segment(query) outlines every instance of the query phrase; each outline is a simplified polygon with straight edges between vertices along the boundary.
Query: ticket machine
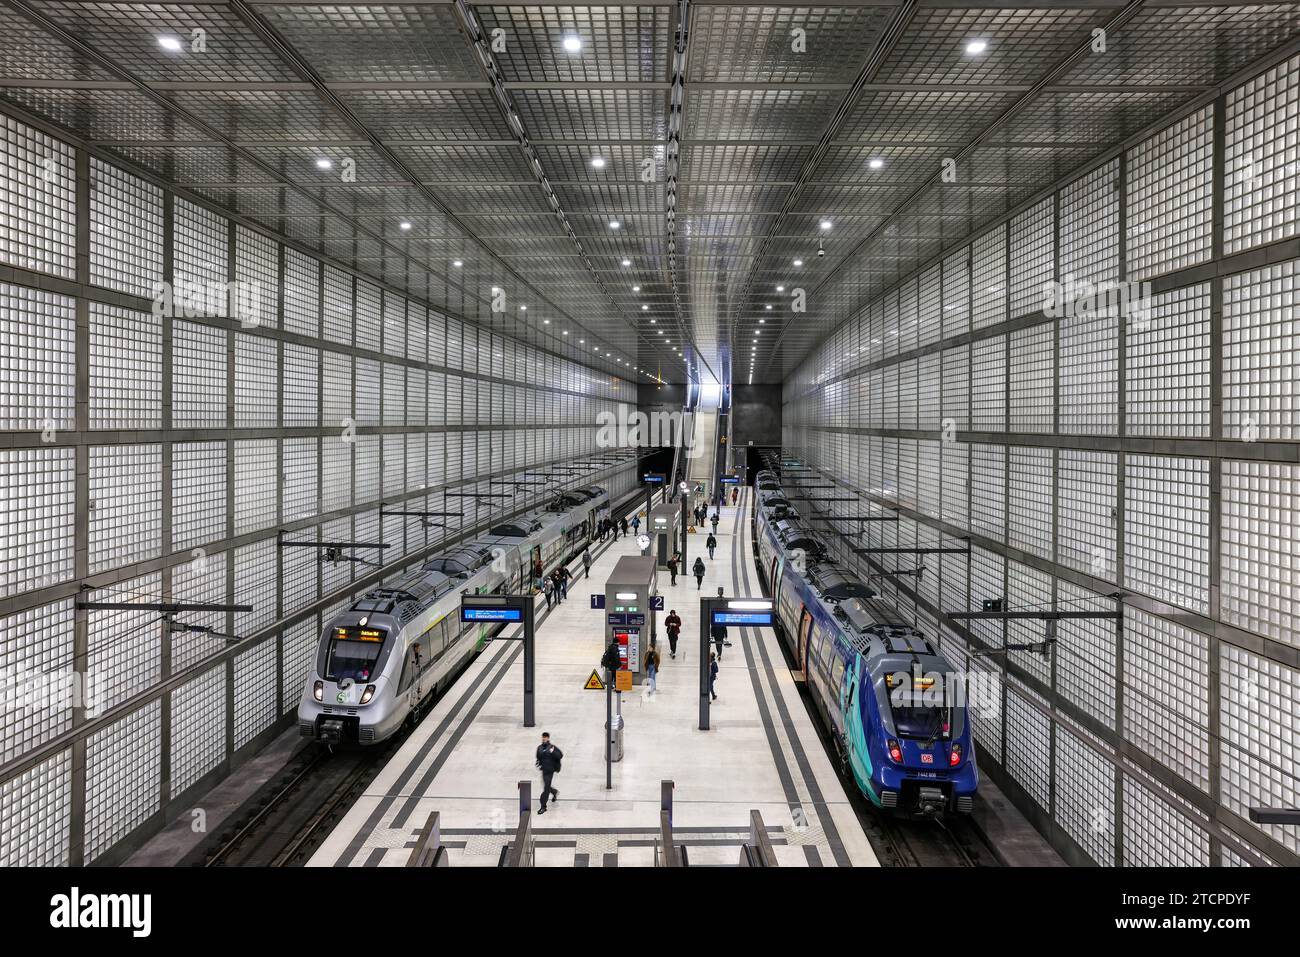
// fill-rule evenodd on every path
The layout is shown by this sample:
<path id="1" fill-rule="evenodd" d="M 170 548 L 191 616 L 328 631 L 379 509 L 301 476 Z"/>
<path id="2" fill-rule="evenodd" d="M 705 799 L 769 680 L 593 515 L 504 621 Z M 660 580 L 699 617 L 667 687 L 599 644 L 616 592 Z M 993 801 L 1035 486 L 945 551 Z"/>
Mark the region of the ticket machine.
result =
<path id="1" fill-rule="evenodd" d="M 605 588 L 605 647 L 612 641 L 619 645 L 620 669 L 632 672 L 634 683 L 640 683 L 643 667 L 643 659 L 652 637 L 657 634 L 655 614 L 651 607 L 656 593 L 656 559 L 653 554 L 645 556 L 625 556 L 620 558 L 607 580 Z"/>

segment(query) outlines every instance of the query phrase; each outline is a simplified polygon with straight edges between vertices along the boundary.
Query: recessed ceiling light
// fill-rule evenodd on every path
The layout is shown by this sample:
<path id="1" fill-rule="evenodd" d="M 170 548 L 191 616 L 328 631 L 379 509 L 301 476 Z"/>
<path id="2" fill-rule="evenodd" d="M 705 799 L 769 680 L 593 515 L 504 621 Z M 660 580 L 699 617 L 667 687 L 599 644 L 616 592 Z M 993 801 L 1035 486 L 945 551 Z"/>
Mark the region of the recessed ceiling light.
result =
<path id="1" fill-rule="evenodd" d="M 563 42 L 563 46 L 566 51 L 573 53 L 579 52 L 582 47 L 582 41 L 580 37 L 576 35 L 569 35 L 564 38 Z"/>
<path id="2" fill-rule="evenodd" d="M 879 169 L 883 168 L 884 163 L 883 159 L 877 158 L 872 158 L 869 162 L 869 167 L 873 169 Z"/>
<path id="3" fill-rule="evenodd" d="M 641 309 L 642 307 L 642 311 L 647 311 L 649 307 L 648 306 L 647 304 L 642 304 Z"/>
<path id="4" fill-rule="evenodd" d="M 663 334 L 664 336 L 664 331 L 662 330 L 657 330 L 658 334 L 662 336 Z"/>
<path id="5" fill-rule="evenodd" d="M 641 288 L 639 285 L 634 285 L 631 289 L 635 292 L 639 292 Z"/>
<path id="6" fill-rule="evenodd" d="M 802 259 L 794 259 L 792 264 L 796 267 L 802 267 L 803 263 Z"/>
<path id="7" fill-rule="evenodd" d="M 528 307 L 527 308 L 526 304 L 521 304 L 519 308 L 521 312 L 522 311 L 526 311 Z"/>
<path id="8" fill-rule="evenodd" d="M 627 267 L 631 266 L 631 261 L 628 259 L 623 259 L 622 262 L 622 266 Z"/>
<path id="9" fill-rule="evenodd" d="M 831 221 L 827 220 L 822 220 L 819 225 L 822 230 L 829 230 L 833 227 Z"/>
<path id="10" fill-rule="evenodd" d="M 550 324 L 550 320 L 549 319 L 545 319 L 543 320 L 544 324 Z"/>
<path id="11" fill-rule="evenodd" d="M 179 52 L 182 48 L 182 44 L 178 37 L 167 35 L 157 37 L 158 45 L 164 49 L 173 52 Z"/>
<path id="12" fill-rule="evenodd" d="M 562 335 L 567 336 L 569 335 L 569 331 L 568 330 L 564 330 L 562 333 Z"/>
<path id="13" fill-rule="evenodd" d="M 760 325 L 765 324 L 765 319 L 761 319 L 759 320 L 758 320 Z"/>
<path id="14" fill-rule="evenodd" d="M 408 221 L 402 221 L 399 225 L 400 229 L 404 231 L 408 231 L 412 228 L 412 224 Z"/>
<path id="15" fill-rule="evenodd" d="M 315 162 L 315 165 L 320 169 L 330 169 L 332 166 L 332 160 L 326 157 L 318 157 Z"/>
<path id="16" fill-rule="evenodd" d="M 985 52 L 987 48 L 987 42 L 980 39 L 976 39 L 968 42 L 966 46 L 966 54 L 975 55 Z"/>
<path id="17" fill-rule="evenodd" d="M 772 309 L 772 305 L 771 304 L 767 304 L 765 308 L 770 311 Z"/>
<path id="18" fill-rule="evenodd" d="M 650 318 L 650 324 L 657 324 L 657 320 L 652 318 L 651 320 Z"/>
<path id="19" fill-rule="evenodd" d="M 596 169 L 603 169 L 607 163 L 603 157 L 596 156 L 591 159 L 591 166 Z"/>
<path id="20" fill-rule="evenodd" d="M 779 285 L 775 287 L 777 292 L 783 292 L 785 289 L 784 285 Z"/>
<path id="21" fill-rule="evenodd" d="M 585 339 L 580 339 L 580 344 L 585 344 Z"/>
<path id="22" fill-rule="evenodd" d="M 454 267 L 459 268 L 463 266 L 463 262 L 460 260 L 454 260 L 452 264 Z"/>
<path id="23" fill-rule="evenodd" d="M 617 220 L 611 220 L 608 225 L 611 230 L 618 230 L 622 224 Z"/>

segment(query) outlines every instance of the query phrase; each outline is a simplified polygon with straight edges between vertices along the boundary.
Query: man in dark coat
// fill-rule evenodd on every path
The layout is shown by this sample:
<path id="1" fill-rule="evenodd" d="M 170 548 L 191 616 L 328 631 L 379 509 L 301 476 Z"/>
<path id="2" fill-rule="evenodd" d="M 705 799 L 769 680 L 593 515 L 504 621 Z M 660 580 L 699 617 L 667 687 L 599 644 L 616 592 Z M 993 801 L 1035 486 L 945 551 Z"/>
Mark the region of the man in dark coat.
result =
<path id="1" fill-rule="evenodd" d="M 546 813 L 547 809 L 548 798 L 558 801 L 558 790 L 552 787 L 552 776 L 560 770 L 563 755 L 561 750 L 551 743 L 549 734 L 543 731 L 541 743 L 536 751 L 536 766 L 541 770 L 542 778 L 542 788 L 538 815 Z"/>

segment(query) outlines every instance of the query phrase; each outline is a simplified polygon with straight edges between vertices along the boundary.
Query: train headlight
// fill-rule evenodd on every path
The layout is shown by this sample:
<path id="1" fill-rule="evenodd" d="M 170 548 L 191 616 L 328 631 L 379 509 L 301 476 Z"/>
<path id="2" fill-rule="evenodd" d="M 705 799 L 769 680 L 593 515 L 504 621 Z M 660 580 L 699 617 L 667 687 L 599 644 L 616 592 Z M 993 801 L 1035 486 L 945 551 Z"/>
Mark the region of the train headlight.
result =
<path id="1" fill-rule="evenodd" d="M 323 701 L 324 682 L 318 679 L 314 684 L 314 690 L 313 692 L 315 700 L 319 701 Z"/>
<path id="2" fill-rule="evenodd" d="M 363 705 L 368 703 L 371 699 L 375 691 L 375 685 L 367 685 L 360 698 L 359 703 Z"/>
<path id="3" fill-rule="evenodd" d="M 896 763 L 903 763 L 903 755 L 898 741 L 894 739 L 888 739 L 887 746 L 891 759 Z"/>
<path id="4" fill-rule="evenodd" d="M 955 767 L 961 763 L 962 755 L 962 749 L 960 744 L 955 744 L 951 746 L 949 761 L 950 766 Z"/>

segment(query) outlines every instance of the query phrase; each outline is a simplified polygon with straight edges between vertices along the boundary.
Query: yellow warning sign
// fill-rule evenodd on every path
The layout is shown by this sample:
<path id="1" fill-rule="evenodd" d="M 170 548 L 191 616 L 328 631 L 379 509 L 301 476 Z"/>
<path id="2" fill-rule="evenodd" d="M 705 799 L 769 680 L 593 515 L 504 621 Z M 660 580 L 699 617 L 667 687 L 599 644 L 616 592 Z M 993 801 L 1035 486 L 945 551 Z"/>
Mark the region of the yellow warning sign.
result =
<path id="1" fill-rule="evenodd" d="M 616 684 L 616 690 L 620 692 L 631 691 L 633 687 L 633 677 L 631 671 L 623 670 L 615 672 Z"/>
<path id="2" fill-rule="evenodd" d="M 688 528 L 689 533 L 695 533 L 697 530 L 695 526 L 691 524 Z"/>
<path id="3" fill-rule="evenodd" d="M 584 690 L 604 690 L 605 686 L 596 670 L 594 669 L 584 685 Z"/>

